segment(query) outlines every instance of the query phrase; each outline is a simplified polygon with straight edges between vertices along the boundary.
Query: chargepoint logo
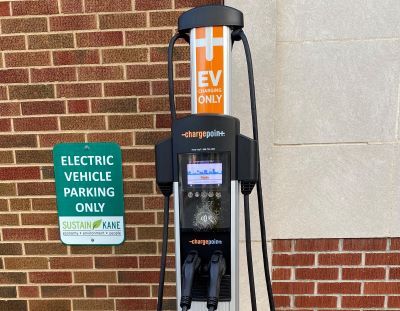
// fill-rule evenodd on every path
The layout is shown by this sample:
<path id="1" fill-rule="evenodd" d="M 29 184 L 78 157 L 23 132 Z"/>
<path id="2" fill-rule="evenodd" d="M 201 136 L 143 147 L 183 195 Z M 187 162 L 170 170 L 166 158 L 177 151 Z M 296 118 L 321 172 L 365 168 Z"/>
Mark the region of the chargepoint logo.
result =
<path id="1" fill-rule="evenodd" d="M 211 240 L 208 240 L 194 239 L 188 242 L 191 243 L 189 244 L 196 245 L 208 246 L 211 245 L 221 245 L 224 243 L 220 240 L 215 239 Z"/>
<path id="2" fill-rule="evenodd" d="M 201 131 L 187 131 L 181 134 L 184 137 L 188 139 L 191 138 L 205 139 L 219 137 L 225 137 L 225 135 L 226 135 L 224 131 L 215 130 L 209 131 L 205 131 L 199 130 Z"/>

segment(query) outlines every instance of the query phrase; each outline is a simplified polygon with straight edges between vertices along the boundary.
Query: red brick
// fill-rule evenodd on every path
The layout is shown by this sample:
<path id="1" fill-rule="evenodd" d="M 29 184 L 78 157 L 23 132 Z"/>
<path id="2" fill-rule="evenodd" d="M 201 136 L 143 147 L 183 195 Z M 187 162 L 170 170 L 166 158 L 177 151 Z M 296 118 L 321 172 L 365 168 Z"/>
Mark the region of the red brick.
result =
<path id="1" fill-rule="evenodd" d="M 135 3 L 135 10 L 139 11 L 148 10 L 154 10 L 171 9 L 172 7 L 172 5 L 171 0 L 160 0 L 156 1 L 140 0 L 136 0 Z"/>
<path id="2" fill-rule="evenodd" d="M 148 29 L 146 30 L 135 30 L 126 32 L 126 45 L 142 45 L 163 44 L 168 44 L 169 41 L 173 34 L 171 30 L 156 30 Z"/>
<path id="3" fill-rule="evenodd" d="M 0 167 L 0 180 L 13 180 L 36 179 L 40 179 L 40 171 L 39 167 Z"/>
<path id="4" fill-rule="evenodd" d="M 400 268 L 390 268 L 389 275 L 389 279 L 400 279 Z"/>
<path id="5" fill-rule="evenodd" d="M 0 243 L 0 255 L 22 255 L 22 245 L 18 243 Z"/>
<path id="6" fill-rule="evenodd" d="M 153 165 L 136 165 L 135 168 L 135 174 L 136 178 L 155 178 L 155 166 Z"/>
<path id="7" fill-rule="evenodd" d="M 79 13 L 83 12 L 83 5 L 82 0 L 61 0 L 61 12 L 67 14 Z"/>
<path id="8" fill-rule="evenodd" d="M 18 296 L 21 298 L 34 298 L 39 297 L 39 287 L 37 286 L 18 286 Z"/>
<path id="9" fill-rule="evenodd" d="M 117 286 L 109 286 L 109 296 L 112 297 L 148 297 L 150 294 L 150 287 L 145 285 L 121 285 Z"/>
<path id="10" fill-rule="evenodd" d="M 24 147 L 36 147 L 36 139 L 35 135 L 14 135 L 12 136 L 8 135 L 0 135 L 0 148 Z"/>
<path id="11" fill-rule="evenodd" d="M 161 257 L 156 255 L 157 256 L 140 256 L 139 259 L 139 266 L 142 270 L 147 268 L 149 269 L 153 268 L 157 269 L 160 267 L 161 261 Z M 166 265 L 168 269 L 169 268 L 173 269 L 175 266 L 175 261 L 173 256 L 168 256 L 166 261 Z M 160 232 L 159 237 L 163 236 Z M 172 239 L 172 237 L 174 235 L 170 235 Z M 172 230 L 169 230 L 173 232 L 173 227 Z"/>
<path id="12" fill-rule="evenodd" d="M 165 12 L 151 12 L 150 15 L 150 23 L 151 27 L 153 27 L 172 26 L 173 27 L 177 25 L 178 19 L 182 12 L 174 11 L 167 11 Z"/>
<path id="13" fill-rule="evenodd" d="M 4 103 L 0 103 L 0 108 L 1 106 L 0 112 L 0 116 L 13 116 L 20 115 L 20 104 L 18 103 L 2 102 Z M 0 94 L 1 92 L 1 87 L 0 89 Z"/>
<path id="14" fill-rule="evenodd" d="M 96 298 L 103 297 L 107 297 L 107 287 L 102 285 L 87 285 L 86 288 L 86 296 L 89 297 Z"/>
<path id="15" fill-rule="evenodd" d="M 114 83 L 105 83 L 104 85 L 105 95 L 108 96 L 138 96 L 149 95 L 150 93 L 150 86 L 148 82 L 118 82 Z"/>
<path id="16" fill-rule="evenodd" d="M 167 95 L 169 89 L 168 85 L 168 81 L 152 81 L 152 94 L 155 95 Z M 190 81 L 188 80 L 176 80 L 174 86 L 175 84 L 175 94 L 179 95 L 180 94 L 189 94 L 190 92 Z"/>
<path id="17" fill-rule="evenodd" d="M 22 114 L 24 115 L 28 115 L 57 114 L 64 114 L 65 112 L 65 106 L 63 101 L 33 101 L 31 102 L 22 102 L 21 105 Z"/>
<path id="18" fill-rule="evenodd" d="M 70 48 L 74 48 L 74 39 L 73 34 L 69 33 L 65 33 L 63 34 L 54 34 L 36 35 L 32 35 L 28 36 L 28 45 L 29 49 L 49 49 Z"/>
<path id="19" fill-rule="evenodd" d="M 45 52 L 17 52 L 9 53 L 5 55 L 5 63 L 7 67 L 22 67 L 41 66 L 45 66 L 50 65 L 50 55 L 47 51 Z"/>
<path id="20" fill-rule="evenodd" d="M 125 63 L 146 62 L 148 59 L 148 50 L 144 48 L 122 48 L 118 49 L 108 49 L 103 51 L 103 62 L 106 63 Z"/>
<path id="21" fill-rule="evenodd" d="M 154 150 L 150 149 L 124 149 L 126 150 L 122 150 L 122 156 L 124 163 L 129 162 L 153 162 L 154 160 Z"/>
<path id="22" fill-rule="evenodd" d="M 348 283 L 343 282 L 341 283 L 318 283 L 318 294 L 361 294 L 361 283 Z"/>
<path id="23" fill-rule="evenodd" d="M 157 249 L 157 246 L 155 242 L 126 242 L 122 245 L 117 247 L 115 247 L 115 253 L 118 254 L 126 254 L 130 255 L 137 254 L 143 255 L 144 254 L 155 254 Z"/>
<path id="24" fill-rule="evenodd" d="M 338 269 L 334 268 L 300 268 L 295 271 L 297 280 L 334 280 L 338 278 Z"/>
<path id="25" fill-rule="evenodd" d="M 26 273 L 18 272 L 0 272 L 0 284 L 13 284 L 11 285 L 20 284 L 25 284 L 27 281 Z"/>
<path id="26" fill-rule="evenodd" d="M 9 119 L 0 119 L 0 132 L 7 132 L 11 131 L 11 120 Z"/>
<path id="27" fill-rule="evenodd" d="M 167 65 L 165 64 L 147 64 L 145 65 L 133 65 L 127 66 L 127 78 L 130 79 L 154 79 L 167 78 Z M 156 98 L 153 100 L 161 100 L 162 102 L 162 99 Z M 147 100 L 148 98 L 144 99 L 142 100 Z"/>
<path id="28" fill-rule="evenodd" d="M 327 297 L 321 296 L 297 296 L 296 298 L 295 296 L 295 301 L 294 306 L 297 307 L 319 307 L 326 308 L 331 307 L 335 308 L 337 305 L 337 297 L 325 296 Z"/>
<path id="29" fill-rule="evenodd" d="M 36 240 L 45 240 L 45 230 L 42 228 L 4 228 L 3 231 L 3 239 L 6 241 L 17 241 Z"/>
<path id="30" fill-rule="evenodd" d="M 0 183 L 0 196 L 12 196 L 16 195 L 16 185 L 12 183 Z"/>
<path id="31" fill-rule="evenodd" d="M 343 250 L 349 250 L 354 251 L 361 250 L 359 251 L 379 250 L 386 250 L 387 240 L 388 239 L 345 239 L 343 242 Z"/>
<path id="32" fill-rule="evenodd" d="M 400 265 L 400 254 L 394 253 L 367 253 L 366 256 L 366 265 Z"/>
<path id="33" fill-rule="evenodd" d="M 357 265 L 361 264 L 361 254 L 354 254 L 352 253 L 346 254 L 340 253 L 342 254 L 320 254 L 318 258 L 318 261 L 319 265 L 337 265 L 341 266 L 346 265 Z"/>
<path id="34" fill-rule="evenodd" d="M 29 311 L 41 311 L 45 310 L 70 311 L 70 304 L 71 304 L 69 300 L 30 300 L 29 303 Z"/>
<path id="35" fill-rule="evenodd" d="M 136 132 L 136 141 L 135 139 L 136 145 L 150 145 L 152 146 L 156 144 L 162 140 L 170 136 L 170 132 L 160 131 L 149 131 L 145 132 Z"/>
<path id="36" fill-rule="evenodd" d="M 19 300 L 0 300 L 0 308 L 1 310 L 16 311 L 24 311 L 28 310 L 27 307 L 27 301 Z"/>
<path id="37" fill-rule="evenodd" d="M 33 210 L 44 211 L 52 211 L 56 212 L 56 199 L 54 198 L 32 198 L 32 208 Z M 51 155 L 51 150 L 50 153 Z"/>
<path id="38" fill-rule="evenodd" d="M 393 250 L 400 250 L 400 238 L 392 238 L 391 241 L 390 249 Z"/>
<path id="39" fill-rule="evenodd" d="M 3 19 L 0 21 L 2 32 L 3 34 L 12 33 L 24 33 L 43 32 L 47 32 L 47 19 L 44 17 L 37 17 L 33 18 L 23 18 Z"/>
<path id="40" fill-rule="evenodd" d="M 315 259 L 315 258 L 314 254 L 292 254 L 294 255 L 286 254 L 273 254 L 272 263 L 273 261 L 273 266 L 307 266 L 314 265 Z"/>
<path id="41" fill-rule="evenodd" d="M 139 107 L 141 112 L 154 112 L 169 111 L 169 104 L 168 97 L 145 97 L 139 99 Z"/>
<path id="42" fill-rule="evenodd" d="M 13 50 L 24 50 L 25 48 L 25 41 L 24 36 L 4 36 L 0 37 L 0 51 Z"/>
<path id="43" fill-rule="evenodd" d="M 146 26 L 146 14 L 142 13 L 121 13 L 117 14 L 110 14 L 100 15 L 99 18 L 100 29 L 104 29 L 137 28 Z"/>
<path id="44" fill-rule="evenodd" d="M 138 268 L 138 261 L 137 257 L 128 256 L 124 256 L 122 257 L 96 257 L 95 260 L 95 265 L 96 269 L 112 269 L 131 268 Z"/>
<path id="45" fill-rule="evenodd" d="M 125 197 L 124 200 L 125 209 L 128 210 L 143 210 L 143 199 L 140 197 Z"/>
<path id="46" fill-rule="evenodd" d="M 67 254 L 68 250 L 67 246 L 64 245 L 58 242 L 56 243 L 48 243 L 50 242 L 43 243 L 39 243 L 35 242 L 37 243 L 25 243 L 25 253 L 29 255 L 50 255 Z"/>
<path id="47" fill-rule="evenodd" d="M 66 117 L 62 117 L 61 120 L 61 129 L 66 130 L 100 130 L 105 129 L 105 121 L 104 117 L 100 116 L 82 116 L 78 118 L 77 118 L 73 116 L 70 116 Z"/>
<path id="48" fill-rule="evenodd" d="M 130 212 L 125 214 L 125 219 L 127 224 L 131 224 L 135 225 L 142 224 L 153 224 L 155 220 L 155 217 L 153 212 Z"/>
<path id="49" fill-rule="evenodd" d="M 24 183 L 21 183 L 17 184 L 18 192 L 19 195 L 33 196 L 40 195 L 54 195 L 55 191 L 54 182 L 28 182 Z"/>
<path id="50" fill-rule="evenodd" d="M 310 282 L 309 283 L 301 282 L 274 282 L 273 285 L 273 292 L 277 294 L 312 294 L 314 293 L 314 283 Z"/>
<path id="51" fill-rule="evenodd" d="M 112 12 L 127 11 L 131 11 L 132 9 L 132 5 L 131 0 L 119 0 L 118 2 L 114 2 L 107 0 L 86 0 L 85 3 L 85 11 L 88 12 Z"/>
<path id="52" fill-rule="evenodd" d="M 74 254 L 86 254 L 90 255 L 97 254 L 110 254 L 112 253 L 112 249 L 110 247 L 104 246 L 75 246 L 75 247 L 71 249 L 71 253 Z"/>
<path id="53" fill-rule="evenodd" d="M 96 29 L 96 19 L 95 15 L 70 15 L 66 16 L 60 16 L 50 17 L 50 31 L 60 31 L 81 30 Z"/>
<path id="54" fill-rule="evenodd" d="M 337 239 L 307 239 L 305 240 L 296 240 L 295 243 L 295 251 L 301 252 L 306 251 L 304 252 L 325 251 L 333 251 L 338 250 L 339 244 L 339 240 Z"/>
<path id="55" fill-rule="evenodd" d="M 66 298 L 83 297 L 84 295 L 84 290 L 83 286 L 73 286 L 67 285 L 69 286 L 43 286 L 41 287 L 42 297 L 45 298 Z"/>
<path id="56" fill-rule="evenodd" d="M 0 2 L 0 16 L 10 16 L 10 3 L 8 2 Z"/>
<path id="57" fill-rule="evenodd" d="M 383 268 L 343 268 L 342 273 L 342 279 L 345 280 L 365 280 L 384 279 L 385 277 L 385 269 Z"/>
<path id="58" fill-rule="evenodd" d="M 72 283 L 72 277 L 71 272 L 30 272 L 29 275 L 29 279 L 31 283 Z"/>
<path id="59" fill-rule="evenodd" d="M 84 142 L 85 140 L 84 134 L 70 133 L 66 133 L 62 134 L 47 134 L 39 135 L 40 146 L 43 147 L 53 147 L 55 144 L 65 142 Z"/>
<path id="60" fill-rule="evenodd" d="M 54 90 L 53 85 L 13 85 L 9 86 L 9 93 L 10 99 L 35 99 L 54 98 Z"/>
<path id="61" fill-rule="evenodd" d="M 7 90 L 5 86 L 0 86 L 0 99 L 7 99 Z"/>
<path id="62" fill-rule="evenodd" d="M 92 112 L 99 113 L 132 113 L 137 112 L 137 98 L 128 98 L 105 99 L 95 99 L 91 100 L 92 106 Z"/>
<path id="63" fill-rule="evenodd" d="M 48 0 L 34 1 L 28 0 L 30 1 L 22 1 L 12 2 L 12 13 L 15 17 L 15 15 L 43 15 L 58 14 L 58 7 L 57 2 L 53 0 Z"/>
<path id="64" fill-rule="evenodd" d="M 97 271 L 93 272 L 74 272 L 74 277 L 75 283 L 116 283 L 116 276 L 115 272 L 101 271 Z"/>
<path id="65" fill-rule="evenodd" d="M 139 283 L 158 283 L 159 276 L 159 272 L 155 271 L 149 271 L 141 270 L 139 271 L 119 271 L 118 274 L 118 282 L 121 283 L 132 283 L 130 282 Z M 173 271 L 167 271 L 166 274 L 166 279 L 168 279 L 168 276 L 171 277 L 173 273 L 170 273 Z"/>
<path id="66" fill-rule="evenodd" d="M 188 8 L 196 6 L 208 5 L 217 4 L 223 4 L 223 1 L 221 0 L 175 0 L 175 8 Z"/>
<path id="67" fill-rule="evenodd" d="M 31 69 L 31 76 L 32 82 L 46 82 L 67 81 L 75 81 L 76 79 L 76 72 L 75 68 L 67 67 L 59 67 L 57 68 L 47 68 L 35 69 Z"/>
<path id="68" fill-rule="evenodd" d="M 92 269 L 93 267 L 93 261 L 91 257 L 67 257 L 69 258 L 63 257 L 54 257 L 50 258 L 50 268 L 53 269 L 75 269 L 73 270 L 80 269 Z"/>
<path id="69" fill-rule="evenodd" d="M 272 279 L 275 280 L 290 280 L 291 276 L 291 269 L 275 268 L 274 268 L 272 272 Z"/>
<path id="70" fill-rule="evenodd" d="M 349 308 L 364 308 L 379 307 L 383 307 L 384 303 L 385 297 L 381 296 L 352 296 L 348 297 L 343 295 L 342 300 L 342 307 Z"/>
<path id="71" fill-rule="evenodd" d="M 19 225 L 19 221 L 18 216 L 17 214 L 0 214 L 0 226 L 4 227 L 7 226 L 15 226 Z M 1 268 L 1 264 L 0 262 L 0 266 Z"/>
<path id="72" fill-rule="evenodd" d="M 0 83 L 26 83 L 29 81 L 29 77 L 28 70 L 26 69 L 8 69 L 4 70 L 0 70 Z"/>
<path id="73" fill-rule="evenodd" d="M 17 131 L 38 131 L 57 130 L 58 128 L 58 122 L 56 117 L 30 117 L 28 118 L 15 119 L 13 120 L 14 126 L 14 130 Z"/>
<path id="74" fill-rule="evenodd" d="M 29 257 L 23 256 L 25 257 L 14 257 L 6 258 L 4 259 L 5 263 L 5 268 L 9 270 L 16 270 L 37 269 L 47 269 L 47 260 L 46 258 L 36 257 Z"/>
<path id="75" fill-rule="evenodd" d="M 151 47 L 150 50 L 150 61 L 153 62 L 166 62 L 167 60 L 167 54 L 168 48 L 166 47 Z M 189 60 L 189 48 L 186 46 L 176 46 L 174 50 L 174 60 L 176 61 Z"/>
<path id="76" fill-rule="evenodd" d="M 290 307 L 290 297 L 288 296 L 274 296 L 275 302 L 275 307 Z"/>
<path id="77" fill-rule="evenodd" d="M 89 111 L 89 102 L 86 100 L 69 100 L 67 104 L 68 108 L 68 113 L 88 113 Z"/>
<path id="78" fill-rule="evenodd" d="M 110 299 L 79 299 L 77 300 L 73 300 L 73 306 L 74 310 L 85 310 L 89 311 L 96 310 L 113 310 L 114 306 L 114 301 Z"/>
<path id="79" fill-rule="evenodd" d="M 89 32 L 81 33 L 77 34 L 77 43 L 78 47 L 91 47 L 114 46 L 118 46 L 123 44 L 123 33 L 120 31 L 113 31 L 109 32 Z"/>
<path id="80" fill-rule="evenodd" d="M 82 67 L 78 68 L 79 80 L 83 81 L 98 80 L 119 80 L 123 79 L 123 67 L 119 66 L 100 66 L 96 67 Z"/>
<path id="81" fill-rule="evenodd" d="M 400 307 L 400 297 L 388 297 L 388 307 L 394 308 L 395 307 Z"/>
<path id="82" fill-rule="evenodd" d="M 54 65 L 65 65 L 86 64 L 96 64 L 100 63 L 100 58 L 98 50 L 71 50 L 67 51 L 54 51 L 53 53 Z"/>
<path id="83" fill-rule="evenodd" d="M 57 85 L 57 97 L 63 98 L 64 97 L 69 98 L 96 97 L 100 97 L 101 95 L 101 84 L 97 83 L 87 83 L 83 84 L 81 83 L 77 83 L 75 84 L 61 84 Z"/>
<path id="84" fill-rule="evenodd" d="M 364 284 L 364 294 L 370 295 L 373 294 L 378 294 L 399 295 L 400 293 L 400 282 L 370 282 Z"/>
<path id="85" fill-rule="evenodd" d="M 156 310 L 156 307 L 157 303 L 156 299 L 146 299 L 141 298 L 137 299 L 120 299 L 116 301 L 116 304 L 117 310 Z M 164 299 L 164 307 L 168 307 L 166 305 L 167 301 L 168 300 Z"/>
<path id="86" fill-rule="evenodd" d="M 113 116 L 109 116 L 109 128 L 113 130 L 116 129 L 126 129 L 147 128 L 153 128 L 154 121 L 153 116 L 149 115 L 115 115 Z"/>
<path id="87" fill-rule="evenodd" d="M 88 134 L 88 141 L 93 142 L 115 142 L 122 146 L 131 146 L 133 143 L 133 137 L 132 133 L 94 133 L 92 134 Z"/>
<path id="88" fill-rule="evenodd" d="M 175 73 L 176 77 L 182 78 L 182 77 L 186 78 L 190 77 L 190 64 L 188 63 L 177 63 L 179 64 L 175 64 Z"/>

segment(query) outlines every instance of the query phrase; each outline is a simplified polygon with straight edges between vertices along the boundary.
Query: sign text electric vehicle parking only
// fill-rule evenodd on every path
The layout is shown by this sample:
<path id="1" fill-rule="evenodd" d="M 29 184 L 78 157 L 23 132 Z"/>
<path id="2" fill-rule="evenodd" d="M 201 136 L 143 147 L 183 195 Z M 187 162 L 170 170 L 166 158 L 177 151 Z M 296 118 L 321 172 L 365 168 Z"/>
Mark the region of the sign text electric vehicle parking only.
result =
<path id="1" fill-rule="evenodd" d="M 57 203 L 61 241 L 65 244 L 72 245 L 120 245 L 125 239 L 122 163 L 120 147 L 114 143 L 63 143 L 55 146 L 53 152 L 56 187 Z"/>

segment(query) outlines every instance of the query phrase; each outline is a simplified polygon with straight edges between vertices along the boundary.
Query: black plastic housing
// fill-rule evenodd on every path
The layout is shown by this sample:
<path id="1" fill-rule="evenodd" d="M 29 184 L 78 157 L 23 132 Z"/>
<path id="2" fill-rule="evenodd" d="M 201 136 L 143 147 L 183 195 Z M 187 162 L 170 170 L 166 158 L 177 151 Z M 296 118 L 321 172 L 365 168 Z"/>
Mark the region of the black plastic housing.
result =
<path id="1" fill-rule="evenodd" d="M 178 24 L 178 31 L 181 33 L 188 33 L 191 29 L 200 27 L 221 26 L 230 26 L 233 30 L 243 28 L 244 22 L 243 13 L 240 11 L 231 7 L 222 5 L 208 5 L 194 8 L 184 13 L 179 17 Z"/>

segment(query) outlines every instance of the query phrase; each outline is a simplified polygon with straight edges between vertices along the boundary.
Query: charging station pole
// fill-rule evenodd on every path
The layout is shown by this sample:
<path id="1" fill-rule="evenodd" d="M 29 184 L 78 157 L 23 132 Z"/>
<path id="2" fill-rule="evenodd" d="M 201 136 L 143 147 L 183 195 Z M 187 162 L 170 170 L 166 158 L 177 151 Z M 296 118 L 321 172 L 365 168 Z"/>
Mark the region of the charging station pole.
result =
<path id="1" fill-rule="evenodd" d="M 169 196 L 174 193 L 174 212 L 177 310 L 239 311 L 239 200 L 240 190 L 244 197 L 246 246 L 252 310 L 257 311 L 251 247 L 249 201 L 249 195 L 257 184 L 262 239 L 264 266 L 271 309 L 274 310 L 271 285 L 268 268 L 260 175 L 257 120 L 254 85 L 250 51 L 247 40 L 243 32 L 243 13 L 233 8 L 221 5 L 214 5 L 195 8 L 181 15 L 178 24 L 178 33 L 171 39 L 168 51 L 168 69 L 170 104 L 172 122 L 171 137 L 156 145 L 156 176 L 157 184 L 165 197 L 164 214 L 164 234 L 158 302 L 157 310 L 162 310 L 162 302 L 168 235 Z M 240 134 L 240 121 L 231 116 L 231 51 L 234 41 L 243 40 L 247 57 L 253 127 L 253 139 Z M 174 98 L 173 65 L 173 47 L 178 38 L 184 38 L 190 45 L 191 91 L 191 116 L 177 119 Z"/>

